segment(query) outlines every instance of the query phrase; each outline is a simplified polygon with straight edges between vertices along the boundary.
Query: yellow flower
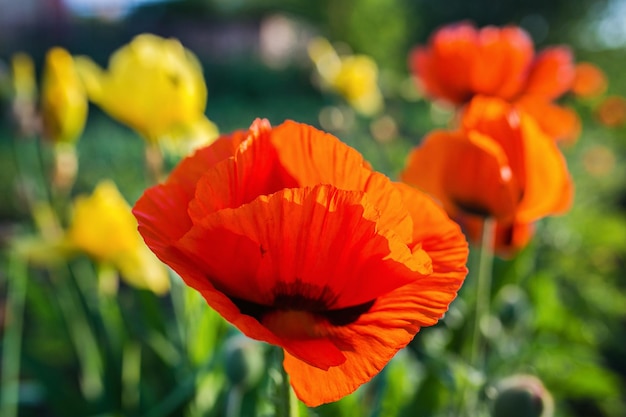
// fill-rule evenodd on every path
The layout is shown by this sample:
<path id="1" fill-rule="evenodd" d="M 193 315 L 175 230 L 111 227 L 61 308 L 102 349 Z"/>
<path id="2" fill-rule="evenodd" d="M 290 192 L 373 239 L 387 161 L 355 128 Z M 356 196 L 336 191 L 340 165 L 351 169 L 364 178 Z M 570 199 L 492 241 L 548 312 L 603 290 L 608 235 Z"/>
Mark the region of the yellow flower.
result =
<path id="1" fill-rule="evenodd" d="M 41 108 L 43 121 L 44 135 L 56 144 L 74 144 L 83 132 L 88 112 L 88 104 L 85 90 L 76 70 L 72 56 L 64 49 L 56 47 L 49 50 L 46 56 L 42 82 L 41 101 Z"/>
<path id="2" fill-rule="evenodd" d="M 128 204 L 124 199 L 113 182 L 109 181 L 99 183 L 91 196 L 78 197 L 74 203 L 71 225 L 67 233 L 68 245 L 76 250 L 84 252 L 99 262 L 112 265 L 120 271 L 120 275 L 132 286 L 148 289 L 158 294 L 163 294 L 169 290 L 169 281 L 167 272 L 164 266 L 145 245 L 137 230 L 137 223 Z"/>
<path id="3" fill-rule="evenodd" d="M 155 143 L 174 128 L 195 123 L 204 117 L 207 93 L 201 66 L 194 54 L 185 48 L 177 39 L 166 39 L 150 34 L 142 34 L 137 36 L 128 44 L 114 52 L 110 58 L 108 70 L 103 70 L 87 57 L 79 57 L 78 62 L 79 70 L 85 82 L 90 99 L 111 116 L 135 130 L 151 143 Z"/>
<path id="4" fill-rule="evenodd" d="M 309 44 L 308 49 L 309 55 L 315 64 L 318 73 L 324 86 L 344 97 L 349 104 L 357 111 L 368 116 L 374 115 L 383 108 L 383 98 L 377 83 L 378 69 L 374 60 L 367 55 L 355 55 L 339 56 L 331 44 L 325 38 L 315 38 Z"/>
<path id="5" fill-rule="evenodd" d="M 38 133 L 40 126 L 36 108 L 37 85 L 36 81 L 34 64 L 32 59 L 28 54 L 22 53 L 17 53 L 12 56 L 11 60 L 13 100 L 12 105 L 13 116 L 20 133 L 25 136 L 31 136 Z"/>
<path id="6" fill-rule="evenodd" d="M 17 53 L 12 56 L 11 63 L 13 87 L 14 96 L 16 101 L 31 101 L 35 98 L 37 90 L 34 65 L 32 58 L 28 54 L 22 53 Z"/>

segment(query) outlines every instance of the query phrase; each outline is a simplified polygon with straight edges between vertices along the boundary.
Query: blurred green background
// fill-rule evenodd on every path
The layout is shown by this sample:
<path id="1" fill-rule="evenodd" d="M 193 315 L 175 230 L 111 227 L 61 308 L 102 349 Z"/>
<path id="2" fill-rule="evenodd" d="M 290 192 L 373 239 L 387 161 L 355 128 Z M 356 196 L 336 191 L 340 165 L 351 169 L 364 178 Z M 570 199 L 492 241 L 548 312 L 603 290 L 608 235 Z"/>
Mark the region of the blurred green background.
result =
<path id="1" fill-rule="evenodd" d="M 451 115 L 415 94 L 406 65 L 409 49 L 425 42 L 434 29 L 446 23 L 469 19 L 479 26 L 516 24 L 529 31 L 537 47 L 564 43 L 573 47 L 577 61 L 591 61 L 604 70 L 610 83 L 603 97 L 582 101 L 564 98 L 583 119 L 583 134 L 577 143 L 564 149 L 576 186 L 576 203 L 568 215 L 540 222 L 534 242 L 513 260 L 497 260 L 493 292 L 494 318 L 499 324 L 489 336 L 491 353 L 488 368 L 494 380 L 519 372 L 539 375 L 556 400 L 556 417 L 623 417 L 626 413 L 626 177 L 626 128 L 622 122 L 609 127 L 600 123 L 596 110 L 606 96 L 626 96 L 626 0 L 521 0 L 505 2 L 497 0 L 345 0 L 189 0 L 137 3 L 127 9 L 122 1 L 101 2 L 49 0 L 0 0 L 0 79 L 9 72 L 10 55 L 21 50 L 31 54 L 40 72 L 45 52 L 52 46 L 63 46 L 73 54 L 88 55 L 105 67 L 109 55 L 137 34 L 147 32 L 178 39 L 201 59 L 209 92 L 207 115 L 224 132 L 247 127 L 257 117 L 266 117 L 275 125 L 288 118 L 325 128 L 362 152 L 375 168 L 395 177 L 402 167 L 407 153 L 430 129 L 447 125 Z M 31 269 L 25 305 L 20 416 L 96 416 L 223 415 L 228 394 L 225 370 L 219 360 L 233 331 L 183 288 L 174 288 L 195 301 L 180 315 L 197 318 L 180 324 L 170 316 L 182 307 L 143 291 L 122 290 L 113 316 L 94 311 L 80 283 L 62 287 L 70 307 L 59 305 L 50 295 L 60 280 L 95 274 L 86 259 L 79 259 L 60 275 Z M 362 404 L 353 397 L 310 411 L 310 415 L 331 416 L 441 415 L 446 403 L 453 402 L 457 384 L 472 377 L 456 357 L 469 333 L 464 300 L 459 298 L 441 324 L 421 331 L 412 345 L 366 389 L 383 393 Z M 313 67 L 306 54 L 306 41 L 317 34 L 373 57 L 379 65 L 381 87 L 386 99 L 385 115 L 393 121 L 393 130 L 377 137 L 375 121 L 353 113 L 339 97 L 320 92 L 312 80 Z M 142 163 L 144 143 L 134 132 L 115 122 L 92 105 L 86 130 L 78 146 L 80 170 L 73 194 L 89 193 L 100 179 L 113 178 L 128 201 L 134 202 L 148 184 Z M 22 199 L 23 184 L 17 182 L 17 159 L 38 159 L 34 143 L 18 138 L 10 117 L 9 82 L 6 77 L 0 87 L 0 242 L 5 248 L 16 235 L 33 230 Z M 82 361 L 89 361 L 71 339 L 76 326 L 90 328 L 100 349 L 104 394 L 90 398 L 79 387 Z M 8 274 L 15 269 L 4 250 L 0 265 L 0 320 L 4 334 L 12 322 L 4 308 Z M 253 415 L 263 409 L 265 392 L 249 390 L 243 402 L 244 414 Z M 135 381 L 122 364 L 141 352 L 140 382 Z M 67 324 L 66 307 L 88 312 L 84 323 Z M 120 327 L 118 340 L 99 340 L 113 320 Z M 206 367 L 217 370 L 201 378 Z M 470 283 L 462 291 L 471 292 Z"/>

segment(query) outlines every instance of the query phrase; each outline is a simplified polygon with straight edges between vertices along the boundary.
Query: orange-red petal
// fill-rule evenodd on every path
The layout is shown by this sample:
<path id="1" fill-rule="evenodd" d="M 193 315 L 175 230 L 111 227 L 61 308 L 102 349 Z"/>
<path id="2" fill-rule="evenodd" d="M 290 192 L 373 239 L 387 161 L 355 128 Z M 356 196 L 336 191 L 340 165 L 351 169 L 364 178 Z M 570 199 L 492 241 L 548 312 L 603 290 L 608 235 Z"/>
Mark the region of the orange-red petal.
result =
<path id="1" fill-rule="evenodd" d="M 573 198 L 573 183 L 568 171 L 565 159 L 553 139 L 546 135 L 532 117 L 522 113 L 520 125 L 521 125 L 524 142 L 526 170 L 526 176 L 524 194 L 517 211 L 516 218 L 519 222 L 529 223 L 547 215 L 562 214 L 570 208 Z"/>
<path id="2" fill-rule="evenodd" d="M 409 65 L 416 74 L 428 95 L 448 101 L 454 104 L 461 104 L 471 97 L 471 75 L 469 70 L 476 56 L 477 46 L 477 29 L 467 22 L 462 22 L 456 24 L 445 26 L 438 30 L 431 38 L 427 47 L 418 47 L 411 53 Z"/>
<path id="3" fill-rule="evenodd" d="M 518 111 L 508 102 L 497 97 L 475 96 L 465 109 L 462 116 L 462 127 L 467 131 L 476 131 L 490 138 L 500 146 L 507 159 L 507 163 L 516 182 L 517 186 L 523 189 L 525 185 L 525 157 L 524 144 L 521 134 Z"/>
<path id="4" fill-rule="evenodd" d="M 558 141 L 570 144 L 575 142 L 579 136 L 582 128 L 580 118 L 576 112 L 572 109 L 555 104 L 538 97 L 529 95 L 520 97 L 516 102 L 516 105 L 535 119 L 539 124 L 542 130 L 551 137 Z"/>
<path id="5" fill-rule="evenodd" d="M 239 130 L 227 135 L 223 135 L 210 145 L 206 147 L 198 149 L 193 155 L 182 160 L 172 171 L 167 181 L 169 183 L 176 183 L 181 185 L 193 194 L 197 180 L 209 169 L 221 161 L 233 156 L 241 143 L 249 136 L 249 130 Z M 258 120 L 254 123 L 262 123 L 262 121 Z"/>
<path id="6" fill-rule="evenodd" d="M 480 30 L 478 37 L 479 47 L 476 58 L 473 62 L 473 66 L 469 69 L 472 79 L 472 89 L 474 93 L 496 96 L 508 99 L 512 98 L 520 92 L 524 85 L 529 67 L 533 59 L 534 51 L 532 41 L 527 33 L 521 28 L 512 26 L 501 28 L 489 26 Z"/>
<path id="7" fill-rule="evenodd" d="M 248 131 L 238 131 L 228 135 L 224 135 L 209 146 L 198 150 L 192 155 L 182 160 L 180 164 L 172 171 L 165 184 L 161 184 L 147 190 L 134 206 L 133 211 L 139 222 L 139 230 L 148 244 L 161 260 L 165 261 L 164 257 L 169 258 L 169 252 L 173 243 L 182 237 L 191 227 L 191 220 L 188 214 L 188 206 L 195 193 L 198 179 L 218 163 L 232 156 L 239 145 L 248 135 Z M 256 124 L 264 122 L 257 120 Z"/>
<path id="8" fill-rule="evenodd" d="M 272 144 L 276 151 L 281 165 L 289 175 L 295 179 L 300 186 L 312 186 L 316 184 L 332 184 L 338 188 L 346 190 L 365 191 L 369 200 L 380 212 L 379 227 L 393 230 L 406 242 L 410 241 L 411 219 L 403 205 L 399 194 L 385 175 L 372 170 L 361 154 L 331 135 L 307 125 L 290 121 L 287 121 L 273 129 L 271 138 Z"/>
<path id="9" fill-rule="evenodd" d="M 191 218 L 199 218 L 218 209 L 229 207 L 236 207 L 249 201 L 259 195 L 267 195 L 284 188 L 311 186 L 318 184 L 334 184 L 338 189 L 362 191 L 368 194 L 368 199 L 380 212 L 379 226 L 384 229 L 392 229 L 406 242 L 410 241 L 411 220 L 402 204 L 399 194 L 386 176 L 372 170 L 360 154 L 333 136 L 308 125 L 287 121 L 273 129 L 268 126 L 242 144 L 233 159 L 225 161 L 198 183 L 197 199 L 190 206 Z"/>
<path id="10" fill-rule="evenodd" d="M 430 259 L 422 257 L 420 253 L 414 253 L 391 231 L 381 230 L 377 221 L 379 217 L 377 208 L 370 203 L 366 193 L 340 190 L 330 185 L 319 185 L 312 188 L 285 189 L 269 196 L 262 196 L 237 208 L 220 210 L 201 219 L 179 243 L 178 247 L 196 260 L 216 287 L 230 296 L 264 305 L 272 305 L 277 285 L 307 288 L 314 299 L 329 297 L 326 301 L 328 309 L 338 309 L 365 303 L 384 293 L 431 272 Z"/>
<path id="11" fill-rule="evenodd" d="M 573 57 L 572 51 L 567 47 L 563 46 L 556 46 L 554 47 L 546 48 L 537 55 L 531 67 L 526 86 L 524 90 L 524 94 L 539 96 L 547 100 L 554 100 L 570 90 L 574 79 L 575 73 Z"/>

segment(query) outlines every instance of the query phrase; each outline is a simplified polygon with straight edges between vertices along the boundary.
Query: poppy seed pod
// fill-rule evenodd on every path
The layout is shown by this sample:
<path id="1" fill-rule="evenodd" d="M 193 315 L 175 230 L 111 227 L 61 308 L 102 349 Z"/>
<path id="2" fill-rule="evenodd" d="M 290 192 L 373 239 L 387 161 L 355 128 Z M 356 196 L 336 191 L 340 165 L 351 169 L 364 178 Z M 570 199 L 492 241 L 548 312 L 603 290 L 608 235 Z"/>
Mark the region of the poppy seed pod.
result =
<path id="1" fill-rule="evenodd" d="M 233 386 L 248 388 L 254 386 L 260 379 L 265 368 L 265 361 L 263 349 L 260 343 L 241 335 L 236 335 L 228 339 L 224 347 L 224 363 L 226 376 Z"/>
<path id="2" fill-rule="evenodd" d="M 495 396 L 492 407 L 492 417 L 553 417 L 553 400 L 550 394 L 545 388 L 539 379 L 530 375 L 515 375 L 500 382 L 496 388 Z"/>

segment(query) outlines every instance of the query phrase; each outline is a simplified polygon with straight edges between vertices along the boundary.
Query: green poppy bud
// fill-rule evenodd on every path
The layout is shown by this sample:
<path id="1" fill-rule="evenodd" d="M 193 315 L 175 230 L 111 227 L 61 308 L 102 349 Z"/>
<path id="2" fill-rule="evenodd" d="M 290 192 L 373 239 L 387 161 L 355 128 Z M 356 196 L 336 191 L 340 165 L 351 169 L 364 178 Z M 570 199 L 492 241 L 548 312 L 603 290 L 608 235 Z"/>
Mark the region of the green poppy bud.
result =
<path id="1" fill-rule="evenodd" d="M 545 388 L 539 379 L 530 375 L 515 375 L 500 382 L 495 388 L 494 399 L 492 407 L 492 417 L 553 417 L 553 401 L 551 395 Z"/>
<path id="2" fill-rule="evenodd" d="M 228 339 L 224 348 L 225 370 L 227 378 L 233 386 L 238 386 L 244 388 L 254 386 L 259 380 L 263 373 L 265 366 L 264 354 L 262 346 L 257 342 L 242 335 L 237 335 Z"/>

